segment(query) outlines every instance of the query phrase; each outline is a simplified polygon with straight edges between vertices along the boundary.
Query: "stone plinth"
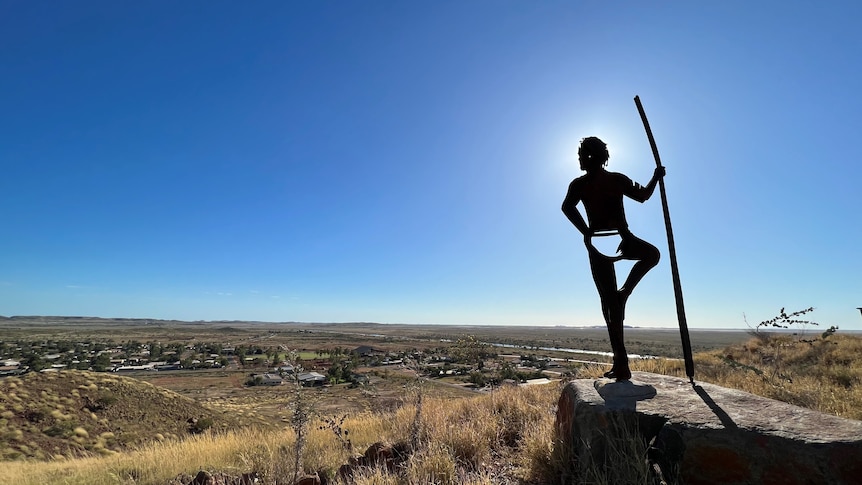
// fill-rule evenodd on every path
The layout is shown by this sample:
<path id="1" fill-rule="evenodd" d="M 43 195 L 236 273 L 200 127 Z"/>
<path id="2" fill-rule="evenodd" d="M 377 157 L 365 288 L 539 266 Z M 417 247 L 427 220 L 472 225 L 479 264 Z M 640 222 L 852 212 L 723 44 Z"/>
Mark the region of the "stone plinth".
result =
<path id="1" fill-rule="evenodd" d="M 578 466 L 613 466 L 601 461 L 608 437 L 620 433 L 616 426 L 632 427 L 645 442 L 652 442 L 650 456 L 668 478 L 676 477 L 688 485 L 707 484 L 862 484 L 862 422 L 835 417 L 740 391 L 703 383 L 692 385 L 688 380 L 653 374 L 634 372 L 631 385 L 586 379 L 571 381 L 560 396 L 556 424 L 561 456 L 568 456 Z M 645 390 L 650 387 L 656 389 L 653 397 Z"/>

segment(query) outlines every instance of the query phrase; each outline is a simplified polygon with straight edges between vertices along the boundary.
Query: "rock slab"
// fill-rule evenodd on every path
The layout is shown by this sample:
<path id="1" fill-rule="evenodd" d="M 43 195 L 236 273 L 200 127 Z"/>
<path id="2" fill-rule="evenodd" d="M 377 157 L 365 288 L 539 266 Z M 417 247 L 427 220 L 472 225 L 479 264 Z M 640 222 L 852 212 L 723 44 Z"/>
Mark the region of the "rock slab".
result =
<path id="1" fill-rule="evenodd" d="M 644 440 L 652 444 L 650 455 L 667 478 L 691 485 L 708 484 L 862 484 L 862 421 L 844 419 L 743 392 L 706 383 L 694 383 L 673 377 L 635 371 L 629 386 L 634 389 L 654 388 L 656 394 L 642 393 L 632 398 L 631 389 L 613 389 L 614 385 L 624 384 L 582 379 L 570 382 L 561 393 L 556 419 L 557 445 L 564 448 L 559 455 L 571 457 L 578 467 L 595 466 L 602 458 L 608 437 L 615 432 L 610 428 L 625 422 Z M 599 466 L 614 466 L 601 462 Z"/>

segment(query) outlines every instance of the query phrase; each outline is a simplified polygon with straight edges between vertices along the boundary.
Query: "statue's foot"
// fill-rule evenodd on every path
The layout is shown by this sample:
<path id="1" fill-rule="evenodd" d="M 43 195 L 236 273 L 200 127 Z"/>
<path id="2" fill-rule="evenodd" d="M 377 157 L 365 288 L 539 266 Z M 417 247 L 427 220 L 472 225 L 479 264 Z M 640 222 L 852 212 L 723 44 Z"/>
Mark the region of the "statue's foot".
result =
<path id="1" fill-rule="evenodd" d="M 614 379 L 618 381 L 622 381 L 631 379 L 631 373 L 630 369 L 626 366 L 625 368 L 613 368 L 609 371 L 604 373 L 604 377 L 611 379 Z"/>

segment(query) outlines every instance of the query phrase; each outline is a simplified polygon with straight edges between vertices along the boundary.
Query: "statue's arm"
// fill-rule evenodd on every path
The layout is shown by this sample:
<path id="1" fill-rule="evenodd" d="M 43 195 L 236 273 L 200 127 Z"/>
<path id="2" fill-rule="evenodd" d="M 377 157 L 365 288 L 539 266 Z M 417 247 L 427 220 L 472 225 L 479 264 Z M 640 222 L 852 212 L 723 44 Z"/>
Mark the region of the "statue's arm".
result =
<path id="1" fill-rule="evenodd" d="M 569 187 L 568 191 L 562 205 L 562 211 L 571 223 L 586 237 L 588 237 L 590 233 L 589 227 L 577 207 L 577 205 L 581 199 L 573 181 Z"/>
<path id="2" fill-rule="evenodd" d="M 633 189 L 627 195 L 631 198 L 642 203 L 649 199 L 652 195 L 658 182 L 665 174 L 665 167 L 660 166 L 655 169 L 653 176 L 647 185 L 644 187 L 635 184 Z"/>

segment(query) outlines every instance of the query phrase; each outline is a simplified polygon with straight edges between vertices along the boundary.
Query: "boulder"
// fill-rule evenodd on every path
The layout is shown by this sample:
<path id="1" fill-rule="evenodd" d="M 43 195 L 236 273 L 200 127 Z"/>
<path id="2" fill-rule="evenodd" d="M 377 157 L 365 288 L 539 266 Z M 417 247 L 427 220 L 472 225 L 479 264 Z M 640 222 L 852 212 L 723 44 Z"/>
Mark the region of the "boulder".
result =
<path id="1" fill-rule="evenodd" d="M 698 383 L 663 375 L 635 372 L 630 383 L 587 379 L 573 380 L 562 390 L 556 420 L 557 446 L 556 455 L 571 463 L 575 474 L 590 467 L 613 467 L 621 464 L 608 462 L 609 440 L 616 436 L 638 439 L 649 445 L 648 456 L 657 475 L 691 485 L 704 484 L 839 484 L 862 483 L 862 422 L 840 418 L 743 392 L 705 383 Z"/>
<path id="2" fill-rule="evenodd" d="M 217 473 L 213 474 L 201 469 L 197 474 L 187 485 L 254 485 L 259 483 L 259 477 L 256 472 L 244 473 L 238 476 L 231 475 L 223 473 Z M 178 478 L 181 483 L 186 483 L 185 480 Z M 173 484 L 176 480 L 171 482 Z"/>
<path id="3" fill-rule="evenodd" d="M 385 469 L 390 472 L 395 472 L 404 464 L 411 454 L 410 446 L 405 442 L 399 442 L 393 445 L 389 445 L 382 442 L 376 442 L 369 446 L 363 455 L 356 456 L 348 458 L 348 463 L 341 466 L 336 474 L 343 483 L 351 483 L 356 471 L 365 468 L 371 468 L 380 467 Z"/>
<path id="4" fill-rule="evenodd" d="M 208 472 L 201 470 L 189 484 L 190 485 L 217 485 L 215 477 Z"/>
<path id="5" fill-rule="evenodd" d="M 393 455 L 392 447 L 381 442 L 376 442 L 369 446 L 369 448 L 365 451 L 364 455 L 366 466 L 377 466 L 391 460 Z"/>
<path id="6" fill-rule="evenodd" d="M 321 480 L 319 475 L 315 474 L 313 475 L 308 475 L 304 477 L 299 478 L 295 483 L 295 485 L 321 485 Z"/>

